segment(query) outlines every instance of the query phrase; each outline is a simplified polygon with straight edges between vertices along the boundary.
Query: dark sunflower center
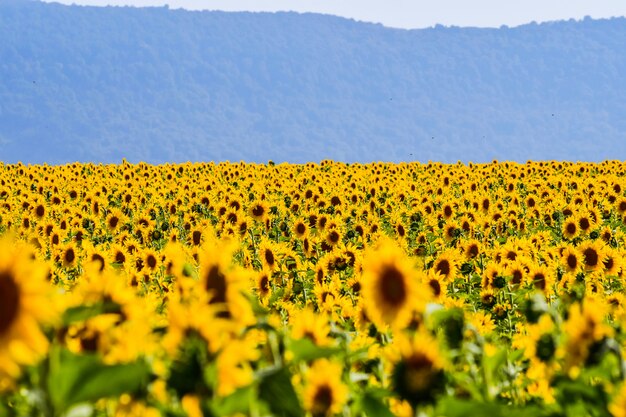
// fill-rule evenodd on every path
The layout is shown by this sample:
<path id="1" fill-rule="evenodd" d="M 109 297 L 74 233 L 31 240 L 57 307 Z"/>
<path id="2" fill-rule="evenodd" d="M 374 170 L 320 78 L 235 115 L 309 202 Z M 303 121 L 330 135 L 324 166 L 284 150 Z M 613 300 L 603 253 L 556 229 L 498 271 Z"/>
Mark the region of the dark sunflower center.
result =
<path id="1" fill-rule="evenodd" d="M 91 256 L 91 260 L 94 262 L 98 262 L 100 265 L 99 270 L 100 272 L 104 269 L 105 265 L 105 261 L 103 257 L 99 254 L 96 253 Z"/>
<path id="2" fill-rule="evenodd" d="M 587 266 L 591 267 L 595 267 L 598 263 L 599 257 L 597 252 L 592 248 L 588 248 L 583 251 L 583 252 L 585 263 Z"/>
<path id="3" fill-rule="evenodd" d="M 323 385 L 318 388 L 315 394 L 313 401 L 312 412 L 313 416 L 323 416 L 327 415 L 330 408 L 332 404 L 333 398 L 333 393 L 331 388 L 327 385 Z"/>
<path id="4" fill-rule="evenodd" d="M 468 252 L 471 258 L 473 258 L 477 256 L 479 251 L 477 245 L 474 244 L 470 246 Z"/>
<path id="5" fill-rule="evenodd" d="M 153 269 L 155 268 L 157 263 L 157 259 L 152 255 L 150 254 L 147 258 L 147 264 L 149 268 Z"/>
<path id="6" fill-rule="evenodd" d="M 256 205 L 252 210 L 252 214 L 256 217 L 260 217 L 264 214 L 264 210 L 263 206 L 259 205 Z"/>
<path id="7" fill-rule="evenodd" d="M 65 252 L 65 259 L 66 263 L 71 264 L 75 259 L 75 254 L 74 249 L 70 248 Z"/>
<path id="8" fill-rule="evenodd" d="M 568 223 L 566 226 L 566 232 L 571 235 L 573 235 L 576 231 L 576 225 L 573 223 Z"/>
<path id="9" fill-rule="evenodd" d="M 437 263 L 437 264 L 435 268 L 436 271 L 445 276 L 447 276 L 450 272 L 450 264 L 448 260 L 444 259 Z"/>
<path id="10" fill-rule="evenodd" d="M 80 338 L 80 342 L 81 348 L 84 352 L 96 352 L 98 349 L 99 335 L 100 334 L 96 333 L 94 334 L 89 336 L 83 337 Z"/>
<path id="11" fill-rule="evenodd" d="M 3 335 L 10 328 L 17 316 L 19 311 L 20 301 L 19 297 L 20 297 L 19 289 L 12 276 L 8 271 L 0 271 L 0 335 Z"/>
<path id="12" fill-rule="evenodd" d="M 324 280 L 324 272 L 322 269 L 318 269 L 316 273 L 316 281 L 320 284 L 322 284 Z"/>
<path id="13" fill-rule="evenodd" d="M 120 220 L 116 217 L 114 216 L 109 219 L 109 225 L 111 228 L 115 228 L 117 225 L 119 221 Z"/>
<path id="14" fill-rule="evenodd" d="M 578 261 L 575 255 L 571 254 L 567 257 L 567 264 L 570 269 L 574 269 L 577 267 L 578 263 Z"/>
<path id="15" fill-rule="evenodd" d="M 260 281 L 260 285 L 259 285 L 262 292 L 263 293 L 267 293 L 269 290 L 269 280 L 268 276 L 264 275 L 261 279 Z"/>
<path id="16" fill-rule="evenodd" d="M 416 354 L 406 360 L 407 370 L 405 377 L 405 382 L 409 391 L 412 392 L 419 392 L 427 389 L 431 382 L 433 375 L 433 363 L 430 358 L 422 354 Z"/>
<path id="17" fill-rule="evenodd" d="M 126 258 L 124 254 L 120 251 L 118 251 L 115 256 L 115 261 L 122 264 L 125 262 Z"/>
<path id="18" fill-rule="evenodd" d="M 304 234 L 306 230 L 306 226 L 302 223 L 300 223 L 296 226 L 296 230 L 298 234 Z"/>
<path id="19" fill-rule="evenodd" d="M 405 276 L 393 266 L 387 266 L 383 271 L 380 282 L 380 289 L 382 296 L 386 303 L 394 306 L 403 303 L 407 297 L 405 281 Z"/>
<path id="20" fill-rule="evenodd" d="M 226 295 L 227 285 L 225 276 L 221 273 L 218 266 L 214 265 L 210 269 L 207 275 L 205 289 L 213 294 L 209 302 L 211 304 L 218 303 L 222 303 L 226 302 Z"/>
<path id="21" fill-rule="evenodd" d="M 550 360 L 553 356 L 556 350 L 556 345 L 553 336 L 550 334 L 543 334 L 539 339 L 536 344 L 536 356 L 542 361 L 546 362 Z"/>
<path id="22" fill-rule="evenodd" d="M 544 274 L 542 273 L 536 273 L 533 278 L 533 282 L 536 288 L 543 290 L 545 289 L 546 285 L 546 279 Z"/>
<path id="23" fill-rule="evenodd" d="M 441 286 L 438 280 L 434 279 L 432 279 L 429 281 L 429 285 L 433 291 L 433 293 L 437 298 L 441 293 Z"/>
<path id="24" fill-rule="evenodd" d="M 586 218 L 581 218 L 579 222 L 579 226 L 580 226 L 582 230 L 586 230 L 590 227 L 590 223 L 588 219 Z"/>
<path id="25" fill-rule="evenodd" d="M 192 241 L 195 246 L 197 246 L 200 244 L 201 238 L 201 232 L 199 231 L 194 231 L 192 234 Z"/>
<path id="26" fill-rule="evenodd" d="M 267 249 L 266 249 L 264 253 L 264 256 L 266 261 L 268 265 L 273 266 L 275 262 L 274 254 L 273 254 L 271 250 Z"/>

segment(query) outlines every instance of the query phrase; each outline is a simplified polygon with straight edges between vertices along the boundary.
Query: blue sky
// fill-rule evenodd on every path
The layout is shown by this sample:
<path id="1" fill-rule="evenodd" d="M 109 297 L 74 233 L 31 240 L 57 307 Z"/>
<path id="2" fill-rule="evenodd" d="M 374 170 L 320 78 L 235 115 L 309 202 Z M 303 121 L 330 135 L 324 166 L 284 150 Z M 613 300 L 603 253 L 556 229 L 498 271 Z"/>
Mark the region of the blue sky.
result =
<path id="1" fill-rule="evenodd" d="M 462 26 L 495 27 L 502 25 L 514 26 L 534 21 L 546 21 L 566 19 L 580 19 L 588 15 L 594 18 L 603 18 L 615 16 L 626 16 L 626 0 L 440 0 L 247 0 L 54 0 L 63 4 L 106 5 L 160 6 L 167 4 L 172 8 L 200 9 L 234 11 L 283 11 L 314 12 L 337 15 L 364 21 L 381 23 L 386 26 L 404 28 L 422 28 L 438 24 Z"/>

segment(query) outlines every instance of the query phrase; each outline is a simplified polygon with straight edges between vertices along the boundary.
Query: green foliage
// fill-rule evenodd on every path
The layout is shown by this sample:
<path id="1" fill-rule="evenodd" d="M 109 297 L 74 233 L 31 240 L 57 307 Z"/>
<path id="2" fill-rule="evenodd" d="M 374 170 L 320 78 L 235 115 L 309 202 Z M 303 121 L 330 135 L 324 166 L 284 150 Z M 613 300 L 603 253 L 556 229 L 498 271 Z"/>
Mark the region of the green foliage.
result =
<path id="1" fill-rule="evenodd" d="M 84 402 L 93 402 L 102 398 L 118 396 L 124 393 L 135 393 L 147 386 L 150 376 L 150 369 L 147 364 L 142 361 L 127 364 L 111 365 L 106 365 L 102 363 L 98 355 L 87 354 L 83 355 L 76 355 L 64 349 L 54 348 L 51 353 L 49 361 L 48 388 L 51 403 L 55 410 L 60 413 L 67 410 L 72 406 Z"/>

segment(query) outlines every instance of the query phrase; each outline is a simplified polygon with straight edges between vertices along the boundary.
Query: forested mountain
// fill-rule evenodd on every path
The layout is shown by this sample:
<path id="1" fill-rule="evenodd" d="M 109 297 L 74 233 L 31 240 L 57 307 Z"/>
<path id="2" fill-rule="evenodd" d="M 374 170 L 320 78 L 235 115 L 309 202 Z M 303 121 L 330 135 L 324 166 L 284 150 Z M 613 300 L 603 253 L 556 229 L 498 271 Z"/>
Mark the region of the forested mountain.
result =
<path id="1" fill-rule="evenodd" d="M 548 159 L 588 160 L 626 159 L 626 19 L 568 21 L 494 29 L 443 27 L 415 30 L 401 30 L 319 14 L 195 12 L 164 8 L 94 7 L 67 6 L 23 0 L 0 0 L 0 162 L 57 163 L 76 161 L 118 162 L 122 159 L 147 162 L 227 160 L 305 162 L 330 158 L 349 162 L 431 160 L 448 162 L 469 161 Z"/>

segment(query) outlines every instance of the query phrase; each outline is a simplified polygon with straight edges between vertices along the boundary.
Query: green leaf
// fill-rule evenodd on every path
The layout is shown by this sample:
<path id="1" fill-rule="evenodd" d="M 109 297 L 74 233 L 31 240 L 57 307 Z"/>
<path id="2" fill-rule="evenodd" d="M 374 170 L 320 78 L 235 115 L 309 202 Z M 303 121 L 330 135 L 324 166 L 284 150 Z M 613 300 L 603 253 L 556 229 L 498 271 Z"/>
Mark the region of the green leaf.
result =
<path id="1" fill-rule="evenodd" d="M 121 313 L 121 306 L 115 302 L 109 301 L 104 301 L 93 305 L 72 307 L 68 309 L 64 312 L 62 320 L 64 325 L 68 325 L 77 322 L 84 321 L 101 314 Z"/>
<path id="2" fill-rule="evenodd" d="M 135 392 L 148 385 L 150 374 L 150 370 L 147 364 L 142 361 L 127 364 L 109 365 L 102 364 L 98 355 L 76 355 L 64 349 L 55 348 L 50 356 L 50 371 L 48 379 L 48 388 L 53 406 L 57 412 L 66 411 L 70 406 L 83 402 L 92 402 L 104 397 L 118 396 L 124 393 Z"/>
<path id="3" fill-rule="evenodd" d="M 294 388 L 291 382 L 291 373 L 285 367 L 280 369 L 272 370 L 261 376 L 259 386 L 259 398 L 266 402 L 271 412 L 276 416 L 293 417 L 298 417 L 304 414 Z"/>
<path id="4" fill-rule="evenodd" d="M 550 412 L 543 410 L 535 406 L 526 406 L 522 408 L 514 407 L 509 405 L 493 403 L 487 403 L 476 401 L 466 400 L 462 400 L 451 398 L 442 399 L 437 408 L 436 416 L 457 417 L 490 416 L 488 417 L 537 417 L 550 415 Z"/>
<path id="5" fill-rule="evenodd" d="M 497 388 L 498 374 L 501 370 L 507 359 L 507 349 L 501 349 L 492 356 L 487 356 L 487 354 L 483 354 L 483 366 L 485 377 L 485 382 L 491 392 L 495 386 Z"/>
<path id="6" fill-rule="evenodd" d="M 366 392 L 363 396 L 360 401 L 360 406 L 362 410 L 367 416 L 372 417 L 393 417 L 394 415 L 385 404 L 383 400 L 377 395 L 371 392 Z"/>
<path id="7" fill-rule="evenodd" d="M 321 358 L 325 358 L 333 356 L 343 351 L 341 348 L 325 347 L 320 347 L 307 338 L 302 338 L 304 339 L 292 340 L 290 344 L 290 349 L 294 355 L 294 361 L 309 361 Z"/>
<path id="8" fill-rule="evenodd" d="M 253 387 L 251 386 L 238 389 L 235 392 L 212 405 L 212 410 L 215 415 L 222 415 L 224 416 L 229 415 L 242 414 L 246 415 L 249 414 L 250 404 L 251 400 L 253 400 L 255 393 Z"/>
<path id="9" fill-rule="evenodd" d="M 171 365 L 167 385 L 173 388 L 181 398 L 185 395 L 191 393 L 204 393 L 210 390 L 206 383 L 213 383 L 215 379 L 216 370 L 209 366 L 204 366 L 207 362 L 207 352 L 206 343 L 195 335 L 187 338 L 179 349 L 178 355 Z"/>

